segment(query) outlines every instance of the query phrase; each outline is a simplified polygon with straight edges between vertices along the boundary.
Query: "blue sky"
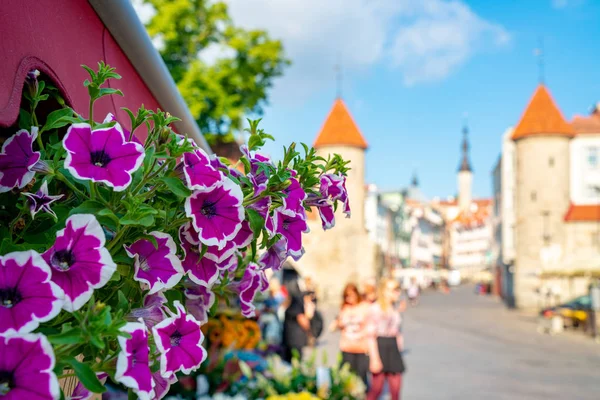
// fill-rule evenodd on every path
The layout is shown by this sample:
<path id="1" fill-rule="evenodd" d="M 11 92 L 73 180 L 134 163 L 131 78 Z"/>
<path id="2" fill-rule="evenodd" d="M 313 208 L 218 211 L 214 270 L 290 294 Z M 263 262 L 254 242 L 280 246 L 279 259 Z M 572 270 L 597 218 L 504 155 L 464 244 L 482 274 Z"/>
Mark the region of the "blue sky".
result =
<path id="1" fill-rule="evenodd" d="M 418 172 L 422 190 L 429 197 L 455 195 L 456 180 L 463 115 L 468 112 L 475 196 L 489 196 L 491 192 L 491 171 L 499 155 L 502 134 L 508 126 L 516 124 L 538 82 L 538 68 L 534 51 L 543 36 L 546 84 L 567 118 L 587 112 L 592 104 L 600 100 L 600 56 L 597 39 L 600 35 L 600 1 L 584 0 L 473 1 L 415 0 L 351 0 L 323 9 L 321 0 L 303 0 L 307 7 L 299 8 L 296 0 L 229 0 L 233 17 L 243 25 L 268 28 L 273 36 L 282 38 L 295 64 L 286 76 L 276 83 L 264 120 L 264 128 L 276 136 L 277 143 L 267 148 L 274 157 L 284 144 L 293 140 L 312 143 L 332 104 L 336 93 L 334 66 L 340 55 L 344 71 L 343 97 L 370 145 L 367 157 L 367 180 L 387 190 L 406 186 L 414 169 Z"/>
<path id="2" fill-rule="evenodd" d="M 278 140 L 265 149 L 277 159 L 283 145 L 293 141 L 312 144 L 334 100 L 336 91 L 335 65 L 341 60 L 343 72 L 343 97 L 370 146 L 367 155 L 367 181 L 386 191 L 405 187 L 416 169 L 424 193 L 428 198 L 456 195 L 456 171 L 459 161 L 462 123 L 466 112 L 470 129 L 471 159 L 474 170 L 474 196 L 491 196 L 491 170 L 499 158 L 502 135 L 507 128 L 517 123 L 539 81 L 538 63 L 534 52 L 543 38 L 545 81 L 564 115 L 570 120 L 574 114 L 586 114 L 592 105 L 600 100 L 600 53 L 597 46 L 600 33 L 600 0 L 269 0 L 225 0 L 235 23 L 243 27 L 266 29 L 272 37 L 281 39 L 294 65 L 274 84 L 262 126 Z M 207 62 L 231 55 L 231 50 L 215 44 L 198 55 Z M 153 13 L 139 6 L 141 0 L 133 0 L 142 20 Z"/>

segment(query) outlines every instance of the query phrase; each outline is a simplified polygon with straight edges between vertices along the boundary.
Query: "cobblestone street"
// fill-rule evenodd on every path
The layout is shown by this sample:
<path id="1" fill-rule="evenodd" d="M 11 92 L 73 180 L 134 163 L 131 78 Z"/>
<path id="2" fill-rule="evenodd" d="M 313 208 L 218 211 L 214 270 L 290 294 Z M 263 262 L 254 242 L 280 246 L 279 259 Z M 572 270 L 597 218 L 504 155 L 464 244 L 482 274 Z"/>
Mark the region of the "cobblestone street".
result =
<path id="1" fill-rule="evenodd" d="M 596 400 L 600 398 L 600 345 L 578 333 L 567 333 L 553 337 L 537 333 L 535 319 L 505 309 L 495 298 L 475 296 L 471 286 L 465 286 L 454 290 L 451 294 L 427 293 L 422 297 L 420 305 L 407 311 L 404 317 L 404 327 L 406 350 L 405 360 L 408 370 L 404 377 L 403 400 L 452 400 L 475 399 L 498 400 L 535 400 L 539 399 L 574 400 Z M 327 351 L 330 364 L 336 358 L 337 334 L 326 334 L 319 347 Z M 332 309 L 325 312 L 328 322 L 336 315 Z"/>

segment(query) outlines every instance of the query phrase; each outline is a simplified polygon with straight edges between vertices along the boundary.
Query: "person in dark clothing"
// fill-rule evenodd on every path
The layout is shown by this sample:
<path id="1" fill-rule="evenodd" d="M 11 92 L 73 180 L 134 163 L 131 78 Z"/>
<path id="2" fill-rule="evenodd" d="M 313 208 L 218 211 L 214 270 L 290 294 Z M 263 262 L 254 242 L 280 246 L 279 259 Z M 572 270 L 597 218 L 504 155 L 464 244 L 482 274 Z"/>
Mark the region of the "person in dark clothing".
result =
<path id="1" fill-rule="evenodd" d="M 302 357 L 302 349 L 308 344 L 308 333 L 310 330 L 310 321 L 305 314 L 304 303 L 304 293 L 301 289 L 297 279 L 288 283 L 288 287 L 289 305 L 285 312 L 283 332 L 283 342 L 284 352 L 283 357 L 284 361 L 291 362 L 294 353 L 297 352 L 300 358 Z"/>

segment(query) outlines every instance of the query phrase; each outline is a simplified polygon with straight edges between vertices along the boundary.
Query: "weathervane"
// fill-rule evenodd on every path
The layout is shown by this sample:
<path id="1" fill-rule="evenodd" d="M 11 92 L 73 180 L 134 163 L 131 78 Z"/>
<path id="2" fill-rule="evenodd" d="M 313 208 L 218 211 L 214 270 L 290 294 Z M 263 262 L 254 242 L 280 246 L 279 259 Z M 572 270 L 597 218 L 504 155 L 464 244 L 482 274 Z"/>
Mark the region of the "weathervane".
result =
<path id="1" fill-rule="evenodd" d="M 338 52 L 338 59 L 334 69 L 335 69 L 336 75 L 336 97 L 341 99 L 342 95 L 342 84 L 343 78 L 342 74 L 341 61 L 341 56 Z"/>
<path id="2" fill-rule="evenodd" d="M 544 84 L 544 52 L 543 39 L 541 36 L 539 39 L 539 43 L 538 48 L 534 49 L 534 54 L 537 58 L 538 64 L 539 82 L 540 84 Z"/>

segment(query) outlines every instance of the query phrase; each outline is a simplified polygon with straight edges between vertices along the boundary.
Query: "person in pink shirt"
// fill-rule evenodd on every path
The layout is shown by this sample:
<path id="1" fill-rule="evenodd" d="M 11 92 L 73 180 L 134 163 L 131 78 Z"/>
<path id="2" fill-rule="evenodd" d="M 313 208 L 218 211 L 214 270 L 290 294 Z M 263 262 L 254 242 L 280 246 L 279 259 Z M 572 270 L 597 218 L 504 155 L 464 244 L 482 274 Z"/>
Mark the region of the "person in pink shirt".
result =
<path id="1" fill-rule="evenodd" d="M 402 382 L 402 374 L 406 371 L 401 352 L 403 348 L 403 337 L 401 331 L 401 317 L 399 309 L 396 305 L 400 298 L 401 289 L 397 281 L 390 279 L 383 279 L 380 283 L 377 301 L 369 307 L 368 314 L 367 329 L 370 370 L 372 374 L 371 386 L 366 400 L 378 400 L 383 390 L 386 379 L 387 381 L 391 400 L 399 400 Z"/>
<path id="2" fill-rule="evenodd" d="M 362 298 L 356 285 L 351 283 L 346 285 L 343 294 L 342 305 L 338 316 L 331 326 L 332 330 L 341 330 L 340 348 L 342 355 L 342 363 L 348 363 L 352 371 L 362 379 L 367 386 L 369 368 L 367 326 L 367 314 L 370 304 L 362 301 Z"/>

